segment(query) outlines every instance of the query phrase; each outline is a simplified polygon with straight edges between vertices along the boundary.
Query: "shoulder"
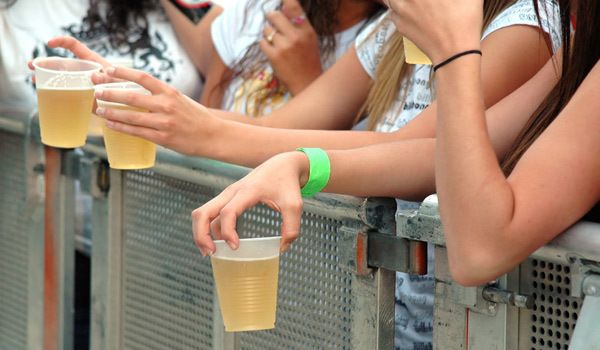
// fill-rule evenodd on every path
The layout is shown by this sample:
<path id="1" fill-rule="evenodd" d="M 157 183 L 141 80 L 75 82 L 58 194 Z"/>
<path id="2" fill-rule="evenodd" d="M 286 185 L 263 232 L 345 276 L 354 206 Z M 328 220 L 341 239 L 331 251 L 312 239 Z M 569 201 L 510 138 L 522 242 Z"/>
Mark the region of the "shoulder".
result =
<path id="1" fill-rule="evenodd" d="M 557 0 L 518 0 L 513 4 L 496 16 L 484 31 L 482 37 L 483 40 L 489 35 L 498 30 L 511 26 L 518 25 L 522 25 L 538 27 L 550 36 L 553 46 L 555 52 L 561 44 L 561 30 L 560 9 Z"/>
<path id="2" fill-rule="evenodd" d="M 355 43 L 356 54 L 361 64 L 367 73 L 373 78 L 377 66 L 384 55 L 388 47 L 387 43 L 392 37 L 396 30 L 395 26 L 384 12 L 379 18 L 368 25 L 357 37 Z"/>

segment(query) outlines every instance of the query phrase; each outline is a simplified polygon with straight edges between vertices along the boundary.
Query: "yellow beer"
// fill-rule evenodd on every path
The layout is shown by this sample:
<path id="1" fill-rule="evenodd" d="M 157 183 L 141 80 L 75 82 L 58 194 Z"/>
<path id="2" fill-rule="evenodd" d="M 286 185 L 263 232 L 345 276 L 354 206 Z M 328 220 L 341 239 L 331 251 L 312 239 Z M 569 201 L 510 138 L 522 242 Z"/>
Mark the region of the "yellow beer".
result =
<path id="1" fill-rule="evenodd" d="M 405 59 L 406 63 L 413 64 L 420 64 L 431 65 L 432 63 L 428 56 L 421 50 L 410 40 L 404 37 L 403 41 L 404 45 Z"/>
<path id="2" fill-rule="evenodd" d="M 41 137 L 43 144 L 56 147 L 65 148 L 73 148 L 83 146 L 85 143 L 93 102 L 94 88 L 42 88 L 38 87 L 37 90 L 38 99 Z"/>
<path id="3" fill-rule="evenodd" d="M 152 167 L 155 163 L 156 151 L 156 145 L 153 143 L 142 138 L 116 131 L 107 127 L 103 120 L 103 132 L 106 150 L 110 167 L 116 169 L 140 169 Z M 109 103 L 102 101 L 98 101 L 98 105 L 105 108 L 109 108 L 145 112 L 147 111 L 125 105 L 114 103 Z"/>
<path id="4" fill-rule="evenodd" d="M 268 258 L 251 260 L 211 257 L 212 267 L 217 289 L 218 297 L 226 331 L 231 332 L 270 329 L 275 327 L 279 262 L 279 255 Z"/>

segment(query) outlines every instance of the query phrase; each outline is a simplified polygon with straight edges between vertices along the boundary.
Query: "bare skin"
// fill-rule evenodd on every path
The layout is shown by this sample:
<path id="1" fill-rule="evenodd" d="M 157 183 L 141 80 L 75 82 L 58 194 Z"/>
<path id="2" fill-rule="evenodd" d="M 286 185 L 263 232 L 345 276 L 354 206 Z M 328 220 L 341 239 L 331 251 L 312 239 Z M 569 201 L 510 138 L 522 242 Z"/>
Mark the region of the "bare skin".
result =
<path id="1" fill-rule="evenodd" d="M 126 94 L 110 93 L 102 98 L 106 100 L 123 101 L 148 110 L 153 113 L 131 113 L 114 110 L 96 111 L 110 120 L 109 126 L 117 130 L 143 137 L 185 154 L 207 157 L 252 167 L 256 166 L 276 154 L 300 147 L 319 147 L 331 149 L 347 149 L 407 139 L 435 137 L 436 111 L 437 107 L 435 102 L 406 126 L 393 133 L 285 129 L 276 127 L 318 129 L 349 129 L 368 93 L 370 78 L 359 62 L 354 49 L 350 49 L 334 66 L 327 71 L 308 88 L 274 113 L 272 117 L 256 118 L 245 118 L 251 120 L 267 120 L 265 127 L 234 122 L 216 117 L 213 112 L 189 100 L 162 82 L 145 77 L 143 73 L 117 68 L 110 77 L 103 75 L 95 77 L 97 84 L 116 77 L 137 82 L 156 92 L 155 96 L 141 97 Z M 501 29 L 487 37 L 481 44 L 484 55 L 482 66 L 485 102 L 490 107 L 529 79 L 548 61 L 550 54 L 537 28 L 526 26 L 512 26 Z"/>
<path id="2" fill-rule="evenodd" d="M 600 101 L 596 98 L 600 92 L 600 62 L 593 68 L 566 107 L 526 152 L 508 178 L 502 173 L 498 161 L 503 155 L 535 108 L 556 83 L 556 76 L 551 62 L 531 80 L 490 110 L 485 111 L 481 79 L 481 56 L 469 55 L 455 61 L 438 72 L 438 103 L 436 140 L 422 140 L 420 145 L 399 142 L 372 146 L 368 155 L 363 149 L 329 152 L 333 171 L 328 190 L 339 192 L 354 192 L 348 185 L 358 182 L 372 184 L 372 173 L 382 174 L 381 162 L 384 158 L 389 170 L 386 182 L 395 182 L 399 193 L 415 191 L 414 182 L 425 176 L 430 187 L 438 192 L 451 272 L 455 280 L 466 285 L 479 285 L 502 275 L 579 219 L 600 200 Z M 210 236 L 210 223 L 219 220 L 218 235 L 232 242 L 236 241 L 235 218 L 246 209 L 261 201 L 280 209 L 287 223 L 282 229 L 287 245 L 297 234 L 301 210 L 299 190 L 308 177 L 308 161 L 302 153 L 294 152 L 277 156 L 265 163 L 193 213 L 195 238 L 203 253 L 210 254 L 214 249 Z M 393 0 L 399 18 L 403 24 L 398 29 L 412 39 L 437 63 L 457 52 L 478 47 L 477 34 L 481 24 L 481 1 L 475 7 L 472 0 L 441 2 L 437 0 Z M 339 180 L 348 177 L 354 179 L 343 184 Z M 408 154 L 417 152 L 419 157 L 410 158 Z M 401 152 L 409 147 L 412 152 Z"/>

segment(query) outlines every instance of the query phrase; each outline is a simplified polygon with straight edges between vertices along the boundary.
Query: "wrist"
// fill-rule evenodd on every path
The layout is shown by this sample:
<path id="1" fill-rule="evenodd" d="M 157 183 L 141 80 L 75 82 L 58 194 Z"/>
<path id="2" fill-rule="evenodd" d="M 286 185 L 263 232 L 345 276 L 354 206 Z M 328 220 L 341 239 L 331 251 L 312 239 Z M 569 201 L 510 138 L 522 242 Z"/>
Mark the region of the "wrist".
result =
<path id="1" fill-rule="evenodd" d="M 442 45 L 439 45 L 437 50 L 432 55 L 430 58 L 433 64 L 433 65 L 437 65 L 451 57 L 461 52 L 472 50 L 481 50 L 481 42 L 479 39 L 475 40 L 466 40 L 462 39 L 464 40 L 449 41 Z"/>
<path id="2" fill-rule="evenodd" d="M 294 165 L 294 168 L 297 174 L 300 187 L 304 187 L 308 181 L 309 178 L 310 164 L 309 160 L 306 154 L 301 152 L 295 151 L 293 152 L 288 152 L 288 156 L 290 160 Z"/>

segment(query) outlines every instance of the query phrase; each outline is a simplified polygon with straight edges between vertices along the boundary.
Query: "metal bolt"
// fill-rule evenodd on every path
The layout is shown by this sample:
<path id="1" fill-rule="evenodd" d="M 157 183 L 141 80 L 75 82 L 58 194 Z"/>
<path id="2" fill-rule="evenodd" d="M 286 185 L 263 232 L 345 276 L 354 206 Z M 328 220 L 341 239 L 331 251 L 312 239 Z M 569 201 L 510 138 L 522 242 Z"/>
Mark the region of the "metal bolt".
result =
<path id="1" fill-rule="evenodd" d="M 595 296 L 597 294 L 597 290 L 596 286 L 591 285 L 586 288 L 585 293 L 586 295 Z"/>

